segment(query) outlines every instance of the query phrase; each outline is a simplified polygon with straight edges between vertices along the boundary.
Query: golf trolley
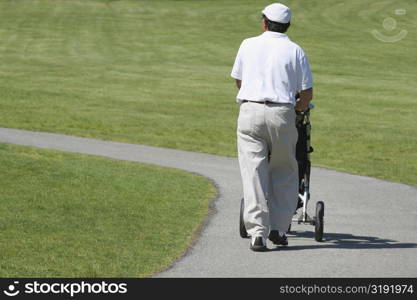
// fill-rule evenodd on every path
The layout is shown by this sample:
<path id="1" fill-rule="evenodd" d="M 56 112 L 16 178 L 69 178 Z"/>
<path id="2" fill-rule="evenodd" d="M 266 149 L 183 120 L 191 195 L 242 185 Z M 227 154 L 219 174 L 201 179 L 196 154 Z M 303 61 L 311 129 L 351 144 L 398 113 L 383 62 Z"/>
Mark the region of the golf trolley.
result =
<path id="1" fill-rule="evenodd" d="M 324 204 L 321 200 L 316 203 L 315 215 L 311 218 L 307 212 L 307 205 L 310 199 L 310 189 L 309 189 L 311 165 L 310 160 L 310 153 L 314 152 L 310 144 L 310 134 L 311 126 L 309 118 L 311 109 L 314 107 L 311 103 L 309 109 L 304 112 L 297 112 L 296 119 L 296 125 L 298 133 L 298 138 L 296 148 L 296 158 L 298 163 L 299 175 L 299 191 L 297 207 L 293 218 L 292 223 L 305 224 L 309 224 L 315 226 L 315 240 L 319 242 L 323 240 L 324 216 Z M 247 238 L 248 234 L 246 230 L 243 218 L 244 204 L 244 200 L 242 197 L 240 208 L 239 228 L 240 236 L 243 238 Z M 291 224 L 289 225 L 288 232 L 291 230 Z M 297 212 L 301 207 L 302 209 L 300 213 Z"/>

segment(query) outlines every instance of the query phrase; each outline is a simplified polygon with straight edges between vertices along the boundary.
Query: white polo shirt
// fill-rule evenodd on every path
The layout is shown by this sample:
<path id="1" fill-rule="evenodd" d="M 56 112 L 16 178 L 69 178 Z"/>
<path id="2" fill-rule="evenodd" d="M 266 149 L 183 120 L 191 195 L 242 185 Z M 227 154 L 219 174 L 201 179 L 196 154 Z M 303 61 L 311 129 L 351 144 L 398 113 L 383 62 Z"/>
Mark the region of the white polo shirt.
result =
<path id="1" fill-rule="evenodd" d="M 247 100 L 254 101 L 268 101 L 282 103 L 291 103 L 295 106 L 295 96 L 298 91 L 308 89 L 313 86 L 312 77 L 307 57 L 303 50 L 296 44 L 291 41 L 286 34 L 271 31 L 267 31 L 258 36 L 246 39 L 242 43 L 239 49 L 231 74 L 232 77 L 242 81 L 241 87 L 237 95 L 237 101 Z"/>

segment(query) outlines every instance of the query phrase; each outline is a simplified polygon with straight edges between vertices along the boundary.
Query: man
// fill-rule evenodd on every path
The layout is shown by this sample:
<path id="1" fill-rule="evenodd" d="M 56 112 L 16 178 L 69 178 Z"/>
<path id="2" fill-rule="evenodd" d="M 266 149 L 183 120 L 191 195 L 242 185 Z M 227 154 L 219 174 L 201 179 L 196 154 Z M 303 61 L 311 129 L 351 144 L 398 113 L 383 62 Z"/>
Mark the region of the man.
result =
<path id="1" fill-rule="evenodd" d="M 312 98 L 312 78 L 307 57 L 303 50 L 289 39 L 285 33 L 290 25 L 291 10 L 283 4 L 275 3 L 266 7 L 263 11 L 262 26 L 264 33 L 258 36 L 245 39 L 240 46 L 231 75 L 235 80 L 238 88 L 237 101 L 240 105 L 237 136 L 239 162 L 243 186 L 244 202 L 244 220 L 247 231 L 251 238 L 250 248 L 254 251 L 267 251 L 266 242 L 267 237 L 276 245 L 288 245 L 286 234 L 298 202 L 298 167 L 295 155 L 296 144 L 298 135 L 295 124 L 295 109 L 302 111 L 307 109 Z M 298 92 L 299 98 L 295 99 Z"/>

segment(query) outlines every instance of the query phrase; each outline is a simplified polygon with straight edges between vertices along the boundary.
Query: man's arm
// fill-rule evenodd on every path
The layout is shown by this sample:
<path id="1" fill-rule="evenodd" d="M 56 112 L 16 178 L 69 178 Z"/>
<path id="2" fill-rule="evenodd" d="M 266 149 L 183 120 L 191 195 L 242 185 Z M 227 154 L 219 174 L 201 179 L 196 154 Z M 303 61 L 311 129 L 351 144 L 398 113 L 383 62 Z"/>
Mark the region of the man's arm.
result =
<path id="1" fill-rule="evenodd" d="M 295 109 L 299 111 L 306 111 L 308 108 L 310 103 L 313 98 L 313 88 L 311 88 L 304 90 L 300 91 L 300 95 L 298 99 L 296 99 L 296 104 Z"/>
<path id="2" fill-rule="evenodd" d="M 241 87 L 241 80 L 235 79 L 236 85 L 239 90 Z"/>

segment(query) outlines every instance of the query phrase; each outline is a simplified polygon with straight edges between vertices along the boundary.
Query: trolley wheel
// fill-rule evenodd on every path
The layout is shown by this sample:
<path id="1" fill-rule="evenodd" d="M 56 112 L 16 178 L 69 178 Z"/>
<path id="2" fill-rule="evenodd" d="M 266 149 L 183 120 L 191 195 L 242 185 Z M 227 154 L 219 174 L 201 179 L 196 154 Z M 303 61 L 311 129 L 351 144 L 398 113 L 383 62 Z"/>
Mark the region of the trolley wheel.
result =
<path id="1" fill-rule="evenodd" d="M 320 201 L 316 203 L 315 226 L 315 240 L 319 242 L 321 242 L 323 238 L 323 231 L 324 223 L 323 219 L 324 215 L 324 203 L 321 201 Z"/>
<path id="2" fill-rule="evenodd" d="M 242 197 L 240 207 L 239 229 L 239 232 L 241 237 L 243 238 L 247 238 L 249 237 L 245 227 L 243 215 L 244 215 L 244 200 Z"/>

